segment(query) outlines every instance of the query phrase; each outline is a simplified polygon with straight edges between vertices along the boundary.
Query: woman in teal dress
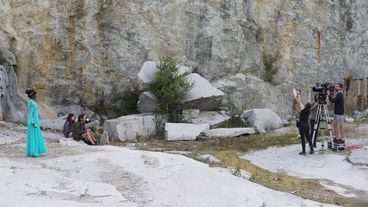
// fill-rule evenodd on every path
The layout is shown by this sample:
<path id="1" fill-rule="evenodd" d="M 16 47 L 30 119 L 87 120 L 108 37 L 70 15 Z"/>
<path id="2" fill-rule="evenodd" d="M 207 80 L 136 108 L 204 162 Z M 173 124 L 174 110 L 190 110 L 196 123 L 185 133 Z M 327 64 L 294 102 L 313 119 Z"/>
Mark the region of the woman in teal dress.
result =
<path id="1" fill-rule="evenodd" d="M 36 91 L 32 89 L 28 89 L 27 88 L 26 93 L 30 99 L 28 102 L 28 111 L 27 132 L 26 154 L 26 156 L 28 156 L 37 157 L 46 152 L 46 149 L 42 135 L 39 122 L 38 107 L 35 101 L 37 98 Z"/>

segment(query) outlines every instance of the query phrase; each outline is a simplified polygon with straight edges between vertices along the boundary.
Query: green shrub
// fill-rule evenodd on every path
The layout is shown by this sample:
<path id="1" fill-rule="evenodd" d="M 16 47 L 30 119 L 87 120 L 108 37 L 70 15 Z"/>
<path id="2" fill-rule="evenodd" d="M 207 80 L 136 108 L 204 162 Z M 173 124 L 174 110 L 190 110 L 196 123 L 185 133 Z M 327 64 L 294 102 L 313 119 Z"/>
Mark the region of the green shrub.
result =
<path id="1" fill-rule="evenodd" d="M 235 101 L 234 100 L 231 96 L 227 95 L 225 97 L 225 105 L 228 109 L 230 113 L 230 114 L 232 117 L 236 117 L 240 115 L 245 109 L 245 104 L 243 104 L 240 106 L 236 105 Z"/>
<path id="2" fill-rule="evenodd" d="M 153 79 L 149 85 L 149 89 L 156 95 L 159 101 L 159 105 L 160 107 L 159 112 L 164 113 L 168 113 L 169 117 L 169 121 L 175 122 L 180 120 L 181 108 L 182 102 L 184 98 L 186 93 L 190 90 L 192 86 L 183 76 L 178 74 L 177 62 L 175 58 L 169 57 L 162 57 L 157 67 L 158 70 L 155 74 Z"/>
<path id="3" fill-rule="evenodd" d="M 279 66 L 278 68 L 277 62 L 279 58 L 279 52 L 277 52 L 274 54 L 269 53 L 265 52 L 262 52 L 262 60 L 264 71 L 264 77 L 265 81 L 266 81 L 273 84 L 274 82 L 274 76 L 279 70 Z"/>

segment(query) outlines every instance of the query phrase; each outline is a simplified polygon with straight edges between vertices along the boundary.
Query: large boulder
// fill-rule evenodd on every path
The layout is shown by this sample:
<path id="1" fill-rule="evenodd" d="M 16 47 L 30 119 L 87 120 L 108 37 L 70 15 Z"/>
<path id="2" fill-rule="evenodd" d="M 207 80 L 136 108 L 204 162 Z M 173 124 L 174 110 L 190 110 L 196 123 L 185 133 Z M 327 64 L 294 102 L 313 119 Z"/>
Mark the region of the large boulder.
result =
<path id="1" fill-rule="evenodd" d="M 280 117 L 270 109 L 253 109 L 249 110 L 244 110 L 240 117 L 246 126 L 254 127 L 256 131 L 270 130 L 275 129 L 282 127 L 282 121 Z"/>
<path id="2" fill-rule="evenodd" d="M 112 139 L 117 139 L 121 141 L 136 141 L 138 137 L 147 138 L 154 136 L 156 134 L 157 122 L 159 117 L 153 114 L 136 114 L 132 115 L 123 116 L 115 119 L 106 120 L 104 123 L 104 128 Z"/>
<path id="3" fill-rule="evenodd" d="M 222 124 L 223 123 L 231 119 L 231 116 L 227 114 L 218 112 L 216 111 L 201 111 L 198 116 L 198 117 L 194 119 L 193 118 L 191 122 L 195 124 L 209 124 L 210 126 L 210 128 L 215 128 Z"/>
<path id="4" fill-rule="evenodd" d="M 42 127 L 44 129 L 49 129 L 61 131 L 63 130 L 63 127 L 66 120 L 67 116 L 64 116 L 55 118 L 42 119 L 41 117 L 40 122 L 40 127 Z"/>
<path id="5" fill-rule="evenodd" d="M 185 76 L 185 78 L 189 83 L 193 84 L 193 86 L 190 91 L 187 92 L 184 99 L 185 108 L 196 108 L 204 111 L 208 111 L 215 110 L 221 105 L 224 95 L 224 93 L 211 85 L 210 82 L 198 74 L 194 73 L 189 75 Z"/>
<path id="6" fill-rule="evenodd" d="M 146 91 L 148 92 L 143 92 L 139 97 L 139 99 L 137 105 L 137 110 L 141 113 L 148 113 L 157 111 L 159 101 L 158 100 L 156 96 L 152 92 Z"/>
<path id="7" fill-rule="evenodd" d="M 284 107 L 291 105 L 294 98 L 291 94 L 291 89 L 298 86 L 294 85 L 290 85 L 290 80 L 285 80 L 283 84 L 275 85 L 271 85 L 253 74 L 248 74 L 238 73 L 236 74 L 230 74 L 213 81 L 211 84 L 218 89 L 224 92 L 231 99 L 233 103 L 239 111 L 243 111 L 247 108 L 268 108 L 278 112 L 279 115 L 285 116 L 290 114 L 290 107 Z M 303 97 L 309 93 L 307 92 L 302 93 L 302 99 L 306 101 L 308 97 Z"/>
<path id="8" fill-rule="evenodd" d="M 195 140 L 200 134 L 202 132 L 209 129 L 209 124 L 198 124 L 178 123 L 166 123 L 165 126 L 165 139 L 169 141 L 186 140 Z"/>
<path id="9" fill-rule="evenodd" d="M 156 72 L 157 71 L 156 62 L 152 61 L 146 61 L 141 68 L 137 75 L 139 87 L 139 90 L 143 90 L 147 88 L 149 83 L 151 82 L 154 77 L 154 75 Z"/>
<path id="10" fill-rule="evenodd" d="M 138 86 L 139 90 L 145 90 L 148 88 L 148 84 L 152 81 L 157 70 L 157 64 L 160 64 L 153 61 L 146 61 L 141 68 L 137 75 L 138 82 Z M 189 74 L 191 72 L 190 68 L 183 66 L 181 66 L 177 65 L 178 70 L 178 74 L 183 75 Z"/>
<path id="11" fill-rule="evenodd" d="M 250 135 L 255 133 L 255 132 L 254 128 L 250 127 L 246 127 L 248 128 L 220 128 L 207 130 L 201 133 L 200 137 L 203 138 L 218 138 L 231 137 L 235 137 L 243 135 Z"/>

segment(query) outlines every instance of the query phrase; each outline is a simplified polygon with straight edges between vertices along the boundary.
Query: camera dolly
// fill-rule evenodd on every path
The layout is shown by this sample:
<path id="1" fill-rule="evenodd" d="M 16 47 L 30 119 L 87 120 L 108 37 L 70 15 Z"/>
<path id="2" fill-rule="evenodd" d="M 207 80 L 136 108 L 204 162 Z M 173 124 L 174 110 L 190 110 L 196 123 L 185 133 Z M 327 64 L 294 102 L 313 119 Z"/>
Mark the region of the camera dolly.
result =
<path id="1" fill-rule="evenodd" d="M 337 142 L 334 140 L 333 139 L 332 143 L 330 139 L 328 142 L 328 148 L 334 151 L 345 150 L 346 150 L 346 143 L 344 142 L 341 143 Z"/>

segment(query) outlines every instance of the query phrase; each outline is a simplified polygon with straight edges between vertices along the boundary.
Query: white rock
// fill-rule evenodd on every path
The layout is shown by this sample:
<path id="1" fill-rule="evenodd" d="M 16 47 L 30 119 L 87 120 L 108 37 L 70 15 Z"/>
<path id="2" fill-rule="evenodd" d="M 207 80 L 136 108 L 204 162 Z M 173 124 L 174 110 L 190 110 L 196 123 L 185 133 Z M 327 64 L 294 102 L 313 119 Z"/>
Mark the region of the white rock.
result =
<path id="1" fill-rule="evenodd" d="M 187 75 L 191 73 L 193 71 L 191 69 L 185 66 L 177 66 L 178 68 L 178 74 L 181 75 Z"/>
<path id="2" fill-rule="evenodd" d="M 244 123 L 248 126 L 253 127 L 258 131 L 269 130 L 280 128 L 282 127 L 282 121 L 280 117 L 270 109 L 253 109 L 249 110 L 246 110 L 241 114 L 241 118 Z"/>
<path id="3" fill-rule="evenodd" d="M 197 124 L 209 124 L 210 126 L 210 128 L 214 128 L 223 123 L 231 119 L 231 116 L 227 114 L 224 114 L 220 112 L 212 111 L 203 111 L 199 113 L 198 118 L 192 120 L 192 123 Z"/>
<path id="4" fill-rule="evenodd" d="M 235 137 L 243 135 L 247 135 L 254 134 L 255 132 L 254 128 L 250 128 L 220 128 L 207 130 L 201 133 L 201 138 L 216 138 L 231 137 Z"/>
<path id="5" fill-rule="evenodd" d="M 138 78 L 139 90 L 143 90 L 147 89 L 148 84 L 152 81 L 157 70 L 157 64 L 159 64 L 159 62 L 157 63 L 153 61 L 145 61 L 141 69 L 138 73 L 137 76 Z M 186 75 L 190 73 L 191 73 L 191 69 L 185 66 L 181 66 L 177 65 L 179 75 Z"/>
<path id="6" fill-rule="evenodd" d="M 222 161 L 220 160 L 214 156 L 209 154 L 204 154 L 206 155 L 201 155 L 197 157 L 199 160 L 205 161 L 209 161 L 211 163 L 219 163 Z"/>
<path id="7" fill-rule="evenodd" d="M 111 138 L 116 138 L 122 141 L 135 141 L 139 137 L 148 138 L 154 136 L 156 133 L 156 124 L 157 116 L 153 114 L 137 114 L 133 115 L 123 116 L 116 119 L 106 120 L 104 124 L 104 129 L 107 131 Z"/>
<path id="8" fill-rule="evenodd" d="M 152 80 L 154 77 L 154 75 L 156 72 L 157 71 L 156 62 L 152 61 L 146 61 L 141 68 L 137 75 L 138 79 L 139 88 L 140 90 L 144 90 Z"/>
<path id="9" fill-rule="evenodd" d="M 354 119 L 350 117 L 346 117 L 345 120 L 347 122 L 351 122 L 349 123 L 354 122 Z"/>
<path id="10" fill-rule="evenodd" d="M 184 99 L 184 102 L 187 107 L 195 106 L 195 108 L 206 111 L 210 110 L 214 110 L 218 108 L 221 104 L 222 100 L 224 96 L 224 93 L 211 85 L 209 81 L 199 75 L 199 74 L 194 73 L 186 76 L 185 77 L 188 82 L 193 84 L 193 86 L 190 91 L 188 91 Z"/>
<path id="11" fill-rule="evenodd" d="M 66 120 L 67 116 L 63 116 L 61 117 L 50 119 L 40 119 L 40 126 L 45 129 L 50 129 L 62 131 L 63 129 L 64 124 Z"/>
<path id="12" fill-rule="evenodd" d="M 101 138 L 100 143 L 103 145 L 108 145 L 109 143 L 109 137 L 108 132 L 104 130 L 102 135 Z"/>
<path id="13" fill-rule="evenodd" d="M 200 110 L 198 109 L 185 109 L 183 110 L 182 111 L 182 116 L 184 121 L 188 122 L 192 122 L 193 119 L 197 119 L 200 112 Z"/>
<path id="14" fill-rule="evenodd" d="M 137 105 L 137 110 L 141 113 L 147 113 L 154 112 L 157 110 L 159 101 L 158 100 L 156 96 L 152 92 L 146 91 L 148 92 L 143 92 L 139 97 L 139 99 Z"/>
<path id="15" fill-rule="evenodd" d="M 360 149 L 352 150 L 351 154 L 349 156 L 349 160 L 353 163 L 357 164 L 368 165 L 368 146 L 367 146 Z"/>
<path id="16" fill-rule="evenodd" d="M 165 139 L 169 141 L 180 140 L 195 140 L 200 134 L 202 132 L 209 129 L 209 124 L 197 124 L 177 123 L 166 123 L 165 126 Z"/>
<path id="17" fill-rule="evenodd" d="M 117 138 L 118 136 L 117 130 L 118 126 L 120 123 L 120 122 L 119 118 L 115 118 L 117 119 L 110 119 L 105 121 L 103 126 L 104 130 L 106 130 L 108 133 L 111 139 L 112 138 Z"/>

